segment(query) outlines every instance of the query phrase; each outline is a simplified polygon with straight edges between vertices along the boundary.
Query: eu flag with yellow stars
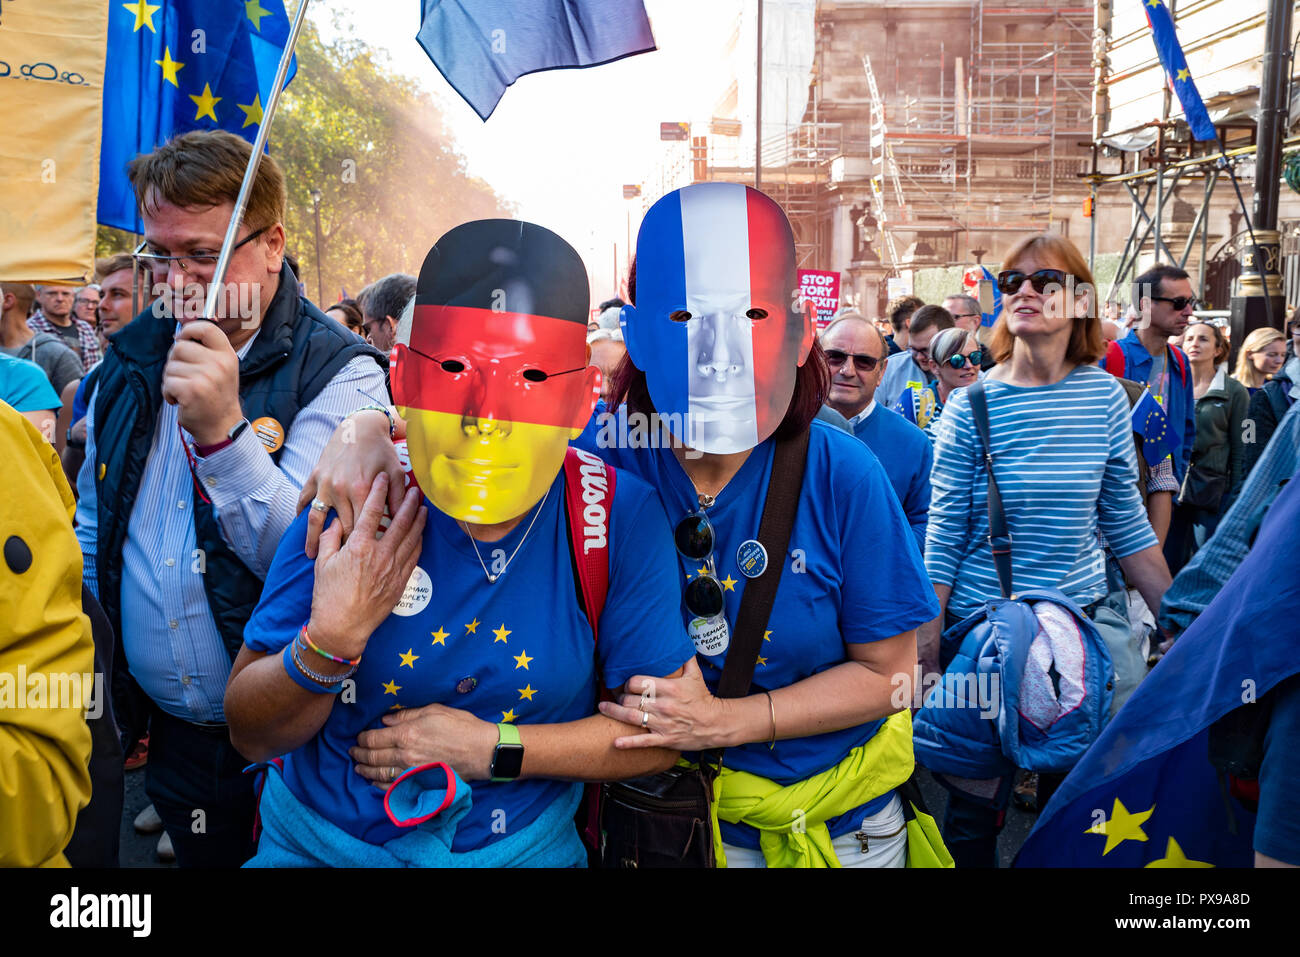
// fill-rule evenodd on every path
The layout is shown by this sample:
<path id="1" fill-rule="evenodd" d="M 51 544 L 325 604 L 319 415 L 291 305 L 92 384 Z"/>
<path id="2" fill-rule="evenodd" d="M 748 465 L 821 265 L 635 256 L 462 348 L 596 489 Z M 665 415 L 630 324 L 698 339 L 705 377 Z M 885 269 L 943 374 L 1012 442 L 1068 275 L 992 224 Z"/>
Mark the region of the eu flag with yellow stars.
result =
<path id="1" fill-rule="evenodd" d="M 1219 776 L 1208 758 L 1209 728 L 1224 715 L 1260 698 L 1300 669 L 1300 629 L 1286 625 L 1300 615 L 1300 576 L 1290 573 L 1300 562 L 1300 473 L 1285 486 L 1266 514 L 1254 546 L 1214 599 L 1140 685 L 1055 793 L 1017 857 L 1016 866 L 1105 867 L 1217 867 L 1253 865 L 1254 816 Z M 1261 619 L 1261 609 L 1268 609 L 1272 628 Z"/>
<path id="2" fill-rule="evenodd" d="M 254 141 L 291 26 L 281 0 L 111 0 L 108 26 L 97 221 L 101 224 L 137 233 L 143 231 L 125 166 L 140 153 L 147 153 L 176 134 L 201 129 L 224 129 Z M 286 78 L 286 85 L 297 67 L 294 62 Z"/>
<path id="3" fill-rule="evenodd" d="M 1178 98 L 1194 138 L 1198 140 L 1217 140 L 1217 133 L 1188 68 L 1184 52 L 1178 38 L 1171 13 L 1161 0 L 1142 0 L 1159 58 L 1168 76 L 1171 87 Z"/>
<path id="4" fill-rule="evenodd" d="M 1181 446 L 1182 438 L 1179 430 L 1171 428 L 1169 419 L 1163 408 L 1149 390 L 1144 390 L 1141 398 L 1134 406 L 1132 412 L 1132 429 L 1143 437 L 1143 454 L 1148 464 L 1153 467 Z"/>

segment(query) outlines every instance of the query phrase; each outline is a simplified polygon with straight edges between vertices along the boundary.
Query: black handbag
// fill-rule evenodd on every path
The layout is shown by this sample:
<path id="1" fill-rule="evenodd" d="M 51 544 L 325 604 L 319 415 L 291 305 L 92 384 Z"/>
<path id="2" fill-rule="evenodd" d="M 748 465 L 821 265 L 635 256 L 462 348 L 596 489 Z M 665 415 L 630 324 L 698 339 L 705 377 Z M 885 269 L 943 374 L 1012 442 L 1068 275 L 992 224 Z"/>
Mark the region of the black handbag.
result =
<path id="1" fill-rule="evenodd" d="M 1181 506 L 1217 511 L 1229 485 L 1228 477 L 1201 469 L 1195 463 L 1188 466 L 1176 503 Z"/>
<path id="2" fill-rule="evenodd" d="M 721 748 L 702 753 L 697 767 L 678 765 L 660 773 L 604 785 L 601 815 L 601 866 L 620 868 L 661 867 L 715 867 L 711 803 L 714 781 L 721 766 Z M 758 538 L 772 560 L 764 572 L 747 583 L 738 614 L 734 636 L 715 696 L 733 699 L 747 695 L 785 562 L 801 489 L 810 433 L 806 430 L 797 436 L 777 441 Z"/>

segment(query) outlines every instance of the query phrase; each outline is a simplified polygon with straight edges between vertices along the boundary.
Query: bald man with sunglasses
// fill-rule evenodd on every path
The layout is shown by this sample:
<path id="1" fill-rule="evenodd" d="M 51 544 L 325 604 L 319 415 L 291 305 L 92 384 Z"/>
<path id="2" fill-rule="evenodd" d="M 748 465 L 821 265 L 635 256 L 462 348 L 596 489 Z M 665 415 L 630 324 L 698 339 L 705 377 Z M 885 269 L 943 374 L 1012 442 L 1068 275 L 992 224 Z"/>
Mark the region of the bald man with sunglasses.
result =
<path id="1" fill-rule="evenodd" d="M 867 318 L 858 313 L 848 312 L 838 317 L 822 332 L 820 340 L 831 371 L 831 384 L 827 405 L 845 417 L 852 431 L 876 456 L 885 470 L 923 553 L 930 500 L 930 474 L 933 458 L 931 446 L 923 431 L 899 414 L 877 402 L 875 396 L 888 362 L 888 347 L 883 335 Z"/>

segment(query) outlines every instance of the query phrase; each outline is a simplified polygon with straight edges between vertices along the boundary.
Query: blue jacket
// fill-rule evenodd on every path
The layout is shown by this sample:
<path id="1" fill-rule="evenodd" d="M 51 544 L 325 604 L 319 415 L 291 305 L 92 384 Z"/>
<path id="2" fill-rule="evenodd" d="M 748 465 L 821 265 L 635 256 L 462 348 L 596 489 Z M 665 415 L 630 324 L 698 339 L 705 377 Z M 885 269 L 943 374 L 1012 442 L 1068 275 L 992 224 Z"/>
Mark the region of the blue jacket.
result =
<path id="1" fill-rule="evenodd" d="M 1168 370 L 1170 378 L 1168 405 L 1165 412 L 1172 427 L 1182 422 L 1182 443 L 1173 456 L 1176 479 L 1181 483 L 1195 443 L 1196 431 L 1196 406 L 1189 360 L 1179 347 L 1168 346 Z M 1124 354 L 1124 368 L 1120 377 L 1145 384 L 1151 371 L 1153 358 L 1139 338 L 1135 329 L 1116 343 Z M 1107 369 L 1107 362 L 1104 356 L 1099 364 L 1104 369 L 1118 375 L 1118 370 Z M 1180 368 L 1187 371 L 1185 376 L 1180 375 Z"/>
<path id="2" fill-rule="evenodd" d="M 999 778 L 1018 768 L 1055 773 L 1069 770 L 1099 735 L 1108 718 L 1113 695 L 1112 660 L 1103 638 L 1078 607 L 1056 589 L 1032 589 L 1016 594 L 1016 600 L 993 599 L 943 634 L 940 657 L 949 661 L 940 682 L 926 690 L 923 705 L 913 722 L 913 744 L 917 763 L 933 772 L 971 779 Z M 1026 670 L 1034 667 L 1028 655 L 1040 627 L 1034 606 L 1041 602 L 1054 604 L 1069 617 L 1056 616 L 1068 635 L 1078 634 L 1069 644 L 1083 649 L 1078 658 L 1052 662 L 1063 674 L 1056 678 L 1055 702 L 1044 701 L 1044 675 L 1025 683 Z M 1043 728 L 1034 723 L 1043 718 L 1045 704 L 1049 715 L 1057 707 L 1060 712 Z M 1032 684 L 1036 694 L 1024 693 Z"/>
<path id="3" fill-rule="evenodd" d="M 933 451 L 926 434 L 899 414 L 877 403 L 875 408 L 865 420 L 854 423 L 853 432 L 872 451 L 883 466 L 917 540 L 919 551 L 924 552 L 931 494 L 930 475 L 933 462 Z"/>

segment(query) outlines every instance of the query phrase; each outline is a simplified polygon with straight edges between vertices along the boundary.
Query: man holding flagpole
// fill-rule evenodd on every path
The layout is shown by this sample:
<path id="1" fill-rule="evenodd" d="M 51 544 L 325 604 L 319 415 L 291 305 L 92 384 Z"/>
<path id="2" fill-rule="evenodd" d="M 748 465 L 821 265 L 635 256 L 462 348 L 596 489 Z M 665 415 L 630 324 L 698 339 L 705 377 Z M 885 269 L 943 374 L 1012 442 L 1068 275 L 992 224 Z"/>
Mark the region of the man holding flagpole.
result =
<path id="1" fill-rule="evenodd" d="M 112 690 L 125 745 L 135 742 L 148 725 L 151 737 L 146 789 L 164 823 L 181 867 L 235 867 L 251 856 L 254 795 L 241 758 L 230 743 L 222 706 L 227 677 L 279 539 L 295 515 L 298 491 L 331 434 L 345 416 L 386 396 L 379 354 L 300 296 L 284 259 L 286 194 L 283 174 L 273 157 L 263 157 L 250 191 L 211 322 L 201 317 L 253 147 L 229 131 L 188 132 L 130 163 L 129 175 L 143 223 L 144 241 L 137 255 L 163 294 L 111 339 L 113 346 L 100 368 L 87 417 L 86 459 L 78 478 L 77 532 L 85 562 L 85 580 L 100 600 L 118 636 Z"/>

